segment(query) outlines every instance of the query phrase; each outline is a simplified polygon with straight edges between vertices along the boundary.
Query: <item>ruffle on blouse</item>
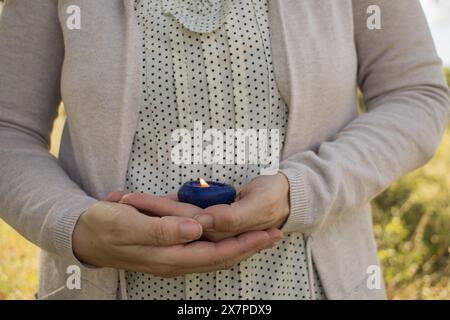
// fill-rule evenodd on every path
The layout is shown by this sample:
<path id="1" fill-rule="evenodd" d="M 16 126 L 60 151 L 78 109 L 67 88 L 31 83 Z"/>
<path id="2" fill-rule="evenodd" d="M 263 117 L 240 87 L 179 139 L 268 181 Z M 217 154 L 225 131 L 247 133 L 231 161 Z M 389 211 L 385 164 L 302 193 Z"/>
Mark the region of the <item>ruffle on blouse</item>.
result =
<path id="1" fill-rule="evenodd" d="M 187 29 L 199 33 L 207 33 L 215 31 L 217 29 L 223 24 L 231 10 L 231 4 L 232 0 L 162 0 L 162 13 L 166 15 L 170 15 L 174 18 Z"/>

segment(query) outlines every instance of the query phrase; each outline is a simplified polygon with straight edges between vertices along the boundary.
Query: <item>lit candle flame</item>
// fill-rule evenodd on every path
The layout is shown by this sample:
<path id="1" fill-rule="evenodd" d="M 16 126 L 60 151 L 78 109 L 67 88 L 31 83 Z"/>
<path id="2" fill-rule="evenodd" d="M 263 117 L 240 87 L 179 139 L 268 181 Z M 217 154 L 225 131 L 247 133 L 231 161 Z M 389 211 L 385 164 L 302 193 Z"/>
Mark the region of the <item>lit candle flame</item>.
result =
<path id="1" fill-rule="evenodd" d="M 200 184 L 200 187 L 205 188 L 209 187 L 209 185 L 204 179 L 200 178 L 199 180 Z"/>

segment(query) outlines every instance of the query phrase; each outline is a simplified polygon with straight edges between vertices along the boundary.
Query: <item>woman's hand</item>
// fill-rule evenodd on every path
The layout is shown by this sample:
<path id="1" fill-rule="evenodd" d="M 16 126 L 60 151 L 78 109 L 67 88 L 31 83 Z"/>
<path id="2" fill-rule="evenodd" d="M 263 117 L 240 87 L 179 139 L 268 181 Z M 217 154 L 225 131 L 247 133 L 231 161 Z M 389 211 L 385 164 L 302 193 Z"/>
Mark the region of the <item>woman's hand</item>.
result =
<path id="1" fill-rule="evenodd" d="M 175 211 L 162 217 L 147 216 L 129 205 L 105 201 L 94 204 L 80 217 L 75 228 L 73 236 L 73 244 L 74 252 L 78 259 L 88 264 L 100 267 L 110 267 L 148 273 L 158 276 L 171 277 L 191 273 L 215 271 L 228 268 L 264 249 L 270 247 L 283 236 L 279 230 L 258 231 L 250 232 L 215 243 L 204 241 L 190 242 L 200 238 L 202 234 L 202 226 L 192 218 L 182 217 Z M 167 198 L 161 200 L 157 197 L 153 197 L 154 208 L 160 209 L 154 215 L 162 215 L 172 210 L 180 210 L 193 216 L 199 208 L 173 201 Z"/>
<path id="2" fill-rule="evenodd" d="M 282 227 L 288 217 L 289 211 L 289 184 L 287 179 L 283 174 L 279 173 L 275 175 L 259 176 L 246 185 L 239 191 L 238 196 L 235 202 L 229 205 L 220 205 L 212 206 L 203 210 L 195 219 L 201 223 L 204 231 L 204 237 L 213 241 L 217 241 L 225 238 L 231 236 L 254 230 L 262 230 L 274 228 L 278 229 Z"/>
<path id="3" fill-rule="evenodd" d="M 287 179 L 283 174 L 279 173 L 278 174 L 269 176 L 259 176 L 240 189 L 236 201 L 230 205 L 220 205 L 212 206 L 203 210 L 200 208 L 178 202 L 171 200 L 176 200 L 176 196 L 167 196 L 163 198 L 170 200 L 173 206 L 188 206 L 185 211 L 180 207 L 176 210 L 173 209 L 165 212 L 159 208 L 154 207 L 157 205 L 152 195 L 137 193 L 130 194 L 118 193 L 116 199 L 121 197 L 121 202 L 132 206 L 141 211 L 154 213 L 158 212 L 164 215 L 172 215 L 174 212 L 178 212 L 180 216 L 193 218 L 201 223 L 203 228 L 203 237 L 212 241 L 217 241 L 249 231 L 270 229 L 274 228 L 277 229 L 281 227 L 287 219 L 289 212 L 289 184 Z"/>

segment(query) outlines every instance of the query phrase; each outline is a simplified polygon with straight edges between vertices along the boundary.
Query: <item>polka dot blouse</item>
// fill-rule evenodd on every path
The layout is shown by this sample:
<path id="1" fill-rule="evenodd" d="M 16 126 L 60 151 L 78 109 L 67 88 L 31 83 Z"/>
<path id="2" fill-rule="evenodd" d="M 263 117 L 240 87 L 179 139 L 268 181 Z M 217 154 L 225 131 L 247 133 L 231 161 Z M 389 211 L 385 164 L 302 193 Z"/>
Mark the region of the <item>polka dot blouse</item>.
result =
<path id="1" fill-rule="evenodd" d="M 260 164 L 237 165 L 223 164 L 191 164 L 177 165 L 172 161 L 171 154 L 174 144 L 171 135 L 174 130 L 182 128 L 193 131 L 196 123 L 201 122 L 203 131 L 210 128 L 221 130 L 232 129 L 279 129 L 280 143 L 283 143 L 288 110 L 279 93 L 274 79 L 269 34 L 267 0 L 136 0 L 135 9 L 142 36 L 142 95 L 139 119 L 133 144 L 126 181 L 126 189 L 131 192 L 143 192 L 160 195 L 175 193 L 184 182 L 202 177 L 211 180 L 221 181 L 239 186 L 248 182 L 260 173 Z M 305 240 L 301 234 L 288 234 L 274 247 L 259 253 L 228 270 L 182 276 L 174 278 L 162 278 L 143 273 L 125 272 L 128 299 L 324 299 L 324 294 L 314 268 L 308 269 Z"/>

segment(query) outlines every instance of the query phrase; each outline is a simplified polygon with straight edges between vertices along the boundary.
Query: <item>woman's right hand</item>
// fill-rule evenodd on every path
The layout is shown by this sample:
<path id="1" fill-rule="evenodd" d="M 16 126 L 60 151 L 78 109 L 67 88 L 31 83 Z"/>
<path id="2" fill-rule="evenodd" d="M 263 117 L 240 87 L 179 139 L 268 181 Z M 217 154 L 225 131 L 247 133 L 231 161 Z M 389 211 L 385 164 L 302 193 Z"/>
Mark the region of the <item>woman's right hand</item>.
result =
<path id="1" fill-rule="evenodd" d="M 282 232 L 276 229 L 250 232 L 214 243 L 207 241 L 197 241 L 202 235 L 201 225 L 195 220 L 176 213 L 171 216 L 158 217 L 145 215 L 129 205 L 105 201 L 101 201 L 91 206 L 78 220 L 73 235 L 73 248 L 75 256 L 82 262 L 99 267 L 109 267 L 147 273 L 163 277 L 172 277 L 191 273 L 208 272 L 229 268 L 253 255 L 259 251 L 270 247 L 282 238 Z M 177 210 L 198 210 L 193 205 L 178 205 L 169 208 Z M 162 203 L 168 203 L 166 198 Z"/>

